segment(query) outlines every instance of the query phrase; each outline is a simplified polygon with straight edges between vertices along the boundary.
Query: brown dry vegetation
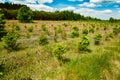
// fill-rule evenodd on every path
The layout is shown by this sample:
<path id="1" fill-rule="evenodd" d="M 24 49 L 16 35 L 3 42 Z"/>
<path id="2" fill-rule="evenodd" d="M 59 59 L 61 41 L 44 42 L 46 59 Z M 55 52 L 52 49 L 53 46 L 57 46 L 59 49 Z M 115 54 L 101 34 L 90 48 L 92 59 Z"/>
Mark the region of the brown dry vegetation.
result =
<path id="1" fill-rule="evenodd" d="M 105 39 L 106 35 L 111 32 L 112 32 L 112 28 L 116 26 L 120 26 L 120 23 L 99 22 L 91 22 L 71 21 L 35 21 L 32 23 L 20 23 L 16 20 L 7 20 L 6 24 L 6 28 L 7 30 L 12 29 L 11 25 L 15 24 L 19 25 L 20 29 L 19 34 L 20 32 L 20 39 L 17 41 L 21 43 L 20 46 L 20 50 L 11 52 L 8 53 L 3 47 L 4 46 L 0 45 L 0 63 L 4 63 L 5 67 L 5 71 L 4 76 L 0 79 L 5 80 L 119 80 L 120 78 L 120 67 L 119 69 L 120 63 L 120 35 L 114 35 L 114 37 L 109 39 L 107 42 Z M 82 53 L 77 50 L 76 45 L 77 43 L 83 35 L 82 34 L 82 29 L 86 27 L 89 31 L 89 28 L 93 27 L 94 25 L 95 32 L 93 33 L 89 32 L 88 36 L 90 40 L 90 46 L 91 52 L 86 53 Z M 63 56 L 71 60 L 67 63 L 62 66 L 60 66 L 58 61 L 54 57 L 52 54 L 52 50 L 57 43 L 63 44 L 67 46 L 67 53 Z M 42 34 L 41 25 L 42 25 L 45 24 L 50 33 L 49 40 L 50 43 L 48 45 L 44 46 L 39 45 L 37 41 L 38 36 Z M 59 40 L 56 44 L 53 40 L 54 28 L 59 26 L 64 27 L 64 31 L 68 32 L 67 33 L 67 40 L 62 40 L 59 34 Z M 79 29 L 80 37 L 76 38 L 70 38 L 69 34 L 73 26 L 77 26 Z M 94 45 L 93 36 L 93 35 L 99 33 L 103 36 L 98 46 Z M 31 34 L 31 38 L 29 39 L 26 38 L 26 34 L 28 31 L 28 27 L 30 27 L 33 26 L 33 32 L 29 33 Z M 104 31 L 104 26 L 105 26 L 109 27 L 105 30 Z M 2 44 L 1 41 L 0 44 Z M 66 27 L 64 26 L 67 25 Z"/>

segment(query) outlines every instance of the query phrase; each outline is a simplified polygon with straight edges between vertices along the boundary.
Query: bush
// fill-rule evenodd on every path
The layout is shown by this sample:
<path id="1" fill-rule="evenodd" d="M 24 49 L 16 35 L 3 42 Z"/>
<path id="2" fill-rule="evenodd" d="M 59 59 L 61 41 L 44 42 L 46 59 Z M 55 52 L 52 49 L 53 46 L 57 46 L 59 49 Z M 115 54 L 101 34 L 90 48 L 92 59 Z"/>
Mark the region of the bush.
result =
<path id="1" fill-rule="evenodd" d="M 110 40 L 108 39 L 113 38 L 113 33 L 111 32 L 112 33 L 108 33 L 105 38 L 105 40 Z"/>
<path id="2" fill-rule="evenodd" d="M 107 30 L 109 28 L 106 26 L 104 26 L 104 30 Z"/>
<path id="3" fill-rule="evenodd" d="M 77 31 L 79 31 L 79 28 L 76 26 L 75 25 L 72 29 L 72 30 Z"/>
<path id="4" fill-rule="evenodd" d="M 100 44 L 100 39 L 101 41 L 102 35 L 101 34 L 97 34 L 95 35 L 94 36 L 94 44 L 96 45 Z"/>
<path id="5" fill-rule="evenodd" d="M 43 24 L 42 23 L 41 28 L 44 32 L 45 31 L 47 30 L 46 26 L 47 25 Z"/>
<path id="6" fill-rule="evenodd" d="M 79 37 L 79 32 L 77 31 L 73 31 L 75 30 L 71 31 L 70 36 L 72 38 Z"/>
<path id="7" fill-rule="evenodd" d="M 28 28 L 28 32 L 33 32 L 33 26 L 32 26 Z"/>
<path id="8" fill-rule="evenodd" d="M 16 50 L 18 46 L 17 41 L 19 36 L 18 33 L 14 32 L 15 31 L 11 31 L 7 33 L 7 35 L 2 38 L 2 42 L 5 44 L 3 45 L 5 49 L 10 50 Z"/>
<path id="9" fill-rule="evenodd" d="M 27 23 L 32 22 L 33 18 L 33 13 L 32 12 L 28 7 L 24 6 L 22 7 L 18 10 L 17 18 L 20 22 L 24 22 Z"/>
<path id="10" fill-rule="evenodd" d="M 62 31 L 61 36 L 63 40 L 66 40 L 67 34 L 65 31 Z"/>
<path id="11" fill-rule="evenodd" d="M 89 31 L 90 32 L 94 33 L 94 28 L 90 28 Z"/>
<path id="12" fill-rule="evenodd" d="M 60 63 L 61 65 L 63 61 L 63 54 L 66 53 L 66 46 L 61 44 L 57 44 L 53 49 L 52 52 L 53 54 L 57 59 Z"/>
<path id="13" fill-rule="evenodd" d="M 77 43 L 77 47 L 79 51 L 88 51 L 89 50 L 88 47 L 90 45 L 90 41 L 87 36 L 85 36 Z"/>
<path id="14" fill-rule="evenodd" d="M 47 35 L 50 35 L 49 31 L 47 30 L 49 29 L 47 29 L 45 24 L 42 24 L 41 28 L 43 32 L 44 31 Z"/>
<path id="15" fill-rule="evenodd" d="M 26 38 L 30 38 L 31 36 L 29 32 L 26 33 Z"/>
<path id="16" fill-rule="evenodd" d="M 40 45 L 47 45 L 49 43 L 48 40 L 47 36 L 43 35 L 39 36 L 39 37 L 38 41 Z"/>
<path id="17" fill-rule="evenodd" d="M 21 28 L 17 25 L 13 25 L 13 29 L 17 31 L 21 30 L 19 29 Z"/>
<path id="18" fill-rule="evenodd" d="M 82 34 L 87 35 L 88 34 L 88 30 L 85 28 L 82 29 Z"/>
<path id="19" fill-rule="evenodd" d="M 57 42 L 58 34 L 57 29 L 58 28 L 54 27 L 54 37 L 53 37 L 55 42 Z"/>
<path id="20" fill-rule="evenodd" d="M 62 28 L 63 27 L 59 26 L 57 27 L 56 28 L 56 33 L 61 33 L 62 32 Z"/>
<path id="21" fill-rule="evenodd" d="M 4 28 L 5 26 L 4 14 L 3 13 L 2 14 L 0 10 L 0 40 L 1 42 L 1 38 L 6 35 L 7 32 L 6 31 Z"/>
<path id="22" fill-rule="evenodd" d="M 114 28 L 113 26 L 113 33 L 116 35 L 120 33 L 120 27 L 119 26 L 115 26 Z"/>
<path id="23" fill-rule="evenodd" d="M 2 64 L 0 64 L 0 77 L 3 76 L 4 69 Z"/>

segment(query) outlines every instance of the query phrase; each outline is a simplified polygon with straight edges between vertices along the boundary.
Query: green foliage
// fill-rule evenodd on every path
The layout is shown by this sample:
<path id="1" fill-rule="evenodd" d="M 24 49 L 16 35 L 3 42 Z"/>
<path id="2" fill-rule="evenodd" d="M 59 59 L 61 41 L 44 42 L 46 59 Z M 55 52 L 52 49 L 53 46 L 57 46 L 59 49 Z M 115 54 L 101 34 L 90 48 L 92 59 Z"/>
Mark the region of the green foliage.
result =
<path id="1" fill-rule="evenodd" d="M 33 32 L 33 26 L 32 26 L 28 28 L 28 32 Z"/>
<path id="2" fill-rule="evenodd" d="M 43 35 L 40 35 L 38 39 L 39 44 L 42 45 L 47 45 L 49 43 L 48 40 L 47 36 Z"/>
<path id="3" fill-rule="evenodd" d="M 85 36 L 77 43 L 77 47 L 79 51 L 88 51 L 88 48 L 90 44 L 90 41 L 87 36 Z"/>
<path id="4" fill-rule="evenodd" d="M 88 34 L 88 30 L 85 28 L 82 29 L 82 34 L 87 35 Z"/>
<path id="5" fill-rule="evenodd" d="M 106 30 L 109 28 L 106 26 L 103 27 L 105 31 Z"/>
<path id="6" fill-rule="evenodd" d="M 45 24 L 42 24 L 41 27 L 42 31 L 43 31 L 48 35 L 50 35 L 48 29 L 47 29 Z"/>
<path id="7" fill-rule="evenodd" d="M 24 6 L 22 7 L 18 10 L 17 18 L 20 22 L 24 22 L 27 23 L 32 22 L 33 18 L 33 13 L 32 12 L 28 7 Z"/>
<path id="8" fill-rule="evenodd" d="M 65 23 L 62 25 L 65 27 L 69 26 Z"/>
<path id="9" fill-rule="evenodd" d="M 17 25 L 13 25 L 13 29 L 17 31 L 21 30 L 19 29 L 21 28 Z"/>
<path id="10" fill-rule="evenodd" d="M 80 57 L 73 59 L 68 65 L 67 63 L 65 67 L 67 68 L 64 70 L 64 74 L 65 80 L 102 80 L 100 79 L 105 80 L 108 78 L 105 78 L 109 76 L 113 76 L 112 74 L 108 74 L 109 72 L 113 70 L 113 69 L 110 68 L 111 64 L 109 62 L 110 59 L 108 54 L 104 53 L 106 54 L 103 54 L 99 53 L 102 55 L 94 55 L 96 54 L 92 55 L 87 55 L 89 54 L 85 55 L 81 55 Z"/>
<path id="11" fill-rule="evenodd" d="M 58 34 L 57 29 L 58 28 L 54 27 L 54 37 L 53 37 L 55 42 L 57 42 Z"/>
<path id="12" fill-rule="evenodd" d="M 79 31 L 79 28 L 76 26 L 75 26 L 71 28 L 73 29 L 71 30 L 78 31 Z"/>
<path id="13" fill-rule="evenodd" d="M 116 35 L 120 33 L 120 26 L 117 26 L 113 27 L 113 33 Z"/>
<path id="14" fill-rule="evenodd" d="M 57 59 L 60 63 L 61 65 L 62 63 L 62 62 L 64 58 L 63 59 L 63 54 L 67 53 L 66 52 L 66 46 L 61 44 L 58 44 L 53 48 L 52 52 L 53 54 Z"/>
<path id="15" fill-rule="evenodd" d="M 63 40 L 66 40 L 67 37 L 67 33 L 64 31 L 62 31 L 61 36 Z"/>
<path id="16" fill-rule="evenodd" d="M 3 12 L 2 14 L 0 10 L 0 40 L 1 42 L 1 38 L 5 35 L 6 35 L 6 30 L 4 29 L 5 25 L 4 13 L 3 15 Z"/>
<path id="17" fill-rule="evenodd" d="M 109 40 L 109 39 L 114 37 L 114 34 L 111 32 L 107 34 L 105 38 L 105 40 Z"/>
<path id="18" fill-rule="evenodd" d="M 109 20 L 109 22 L 113 23 L 114 22 L 119 22 L 120 20 L 120 19 L 116 19 L 112 17 L 110 17 Z"/>
<path id="19" fill-rule="evenodd" d="M 42 23 L 41 28 L 44 32 L 45 31 L 47 30 L 46 26 L 47 25 L 43 24 Z"/>
<path id="20" fill-rule="evenodd" d="M 75 26 L 73 28 L 72 26 L 72 31 L 70 33 L 70 37 L 72 38 L 79 37 L 79 28 Z"/>
<path id="21" fill-rule="evenodd" d="M 100 34 L 95 34 L 94 37 L 94 44 L 96 45 L 100 44 L 100 39 L 101 41 L 102 35 Z"/>
<path id="22" fill-rule="evenodd" d="M 61 33 L 62 32 L 62 28 L 63 27 L 60 26 L 56 27 L 55 31 L 56 29 L 56 33 Z"/>
<path id="23" fill-rule="evenodd" d="M 30 38 L 31 36 L 29 32 L 27 32 L 26 35 L 27 38 Z"/>
<path id="24" fill-rule="evenodd" d="M 90 27 L 92 28 L 89 28 L 89 32 L 95 33 L 94 32 L 94 28 Z"/>
<path id="25" fill-rule="evenodd" d="M 0 77 L 3 76 L 4 69 L 2 64 L 0 64 Z"/>
<path id="26" fill-rule="evenodd" d="M 19 36 L 18 33 L 12 30 L 13 31 L 9 31 L 6 36 L 5 35 L 2 39 L 3 44 L 4 43 L 3 45 L 5 49 L 10 50 L 17 50 L 18 45 L 17 42 Z"/>
<path id="27" fill-rule="evenodd" d="M 71 39 L 72 38 L 79 37 L 79 32 L 74 30 L 72 30 L 70 34 Z"/>

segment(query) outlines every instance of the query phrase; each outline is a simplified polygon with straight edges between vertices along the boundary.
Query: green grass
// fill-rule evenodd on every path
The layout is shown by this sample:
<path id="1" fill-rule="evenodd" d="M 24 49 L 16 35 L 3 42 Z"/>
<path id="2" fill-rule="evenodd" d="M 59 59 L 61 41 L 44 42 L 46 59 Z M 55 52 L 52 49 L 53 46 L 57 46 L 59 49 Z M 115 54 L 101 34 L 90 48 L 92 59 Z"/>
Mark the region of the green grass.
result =
<path id="1" fill-rule="evenodd" d="M 23 38 L 25 39 L 20 38 L 17 43 L 21 43 L 19 47 L 20 47 L 20 50 L 10 52 L 4 49 L 2 45 L 2 42 L 0 42 L 0 65 L 1 63 L 4 69 L 3 74 L 3 76 L 0 76 L 0 80 L 120 80 L 120 36 L 119 34 L 115 36 L 108 41 L 105 41 L 105 37 L 107 32 L 111 32 L 111 28 L 116 25 L 118 25 L 118 23 L 110 24 L 108 26 L 113 25 L 112 27 L 108 27 L 108 29 L 104 31 L 102 26 L 106 23 L 99 23 L 95 24 L 94 22 L 85 22 L 87 23 L 80 23 L 83 24 L 89 28 L 93 23 L 94 25 L 99 27 L 99 30 L 95 30 L 95 32 L 93 33 L 89 33 L 88 36 L 90 40 L 90 44 L 89 49 L 92 51 L 90 52 L 79 52 L 77 48 L 77 44 L 80 39 L 81 39 L 82 35 L 82 29 L 80 29 L 79 34 L 80 32 L 80 37 L 76 38 L 70 38 L 68 35 L 66 40 L 62 40 L 60 36 L 59 35 L 59 39 L 57 43 L 55 43 L 52 36 L 48 36 L 51 38 L 47 41 L 49 41 L 49 44 L 44 46 L 39 45 L 38 41 L 35 38 L 39 36 L 33 36 L 29 39 Z M 52 51 L 56 44 L 60 44 L 59 43 L 65 45 L 67 50 L 63 57 L 70 60 L 61 66 L 60 65 L 56 58 L 52 55 Z M 103 37 L 102 38 L 100 42 L 100 45 L 94 45 L 93 35 L 98 33 L 101 33 Z M 70 30 L 69 32 L 66 32 L 69 34 Z M 107 22 L 106 26 L 108 24 Z M 34 32 L 35 31 L 31 32 L 34 33 Z M 74 24 L 76 23 L 75 21 Z"/>
<path id="2" fill-rule="evenodd" d="M 103 49 L 102 46 L 98 49 L 100 50 L 98 52 L 96 48 L 96 51 L 90 54 L 88 54 L 82 55 L 76 58 L 75 58 L 68 63 L 64 65 L 65 69 L 63 70 L 64 72 L 65 80 L 119 80 L 120 78 L 120 49 L 119 44 L 120 46 L 120 41 L 119 39 L 115 39 L 115 41 L 113 40 L 109 45 L 105 45 L 105 46 Z"/>

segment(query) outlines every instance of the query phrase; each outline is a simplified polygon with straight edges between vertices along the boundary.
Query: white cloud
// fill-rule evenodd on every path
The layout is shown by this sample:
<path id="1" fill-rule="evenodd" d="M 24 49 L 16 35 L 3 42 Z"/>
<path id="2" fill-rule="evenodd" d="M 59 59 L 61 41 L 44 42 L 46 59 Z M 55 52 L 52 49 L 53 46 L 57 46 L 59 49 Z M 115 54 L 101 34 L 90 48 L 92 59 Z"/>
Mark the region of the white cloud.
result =
<path id="1" fill-rule="evenodd" d="M 37 2 L 41 4 L 46 3 L 52 3 L 54 1 L 52 0 L 10 0 L 14 3 L 17 2 L 17 3 L 21 2 L 22 3 L 31 3 L 35 4 Z"/>
<path id="2" fill-rule="evenodd" d="M 104 1 L 102 0 L 90 0 L 90 2 L 97 3 Z"/>
<path id="3" fill-rule="evenodd" d="M 103 6 L 101 5 L 100 5 L 93 3 L 84 2 L 83 4 L 79 4 L 80 7 L 94 7 Z"/>
<path id="4" fill-rule="evenodd" d="M 120 13 L 120 10 L 117 12 Z"/>
<path id="5" fill-rule="evenodd" d="M 69 10 L 70 11 L 74 11 L 75 9 L 75 7 L 70 6 L 60 9 L 60 11 Z"/>
<path id="6" fill-rule="evenodd" d="M 120 3 L 120 0 L 90 0 L 90 2 L 95 3 Z"/>
<path id="7" fill-rule="evenodd" d="M 73 2 L 78 1 L 82 2 L 84 0 L 67 0 Z"/>
<path id="8" fill-rule="evenodd" d="M 76 9 L 74 12 L 87 16 L 90 16 L 96 18 L 104 19 L 105 20 L 111 18 L 109 17 L 113 17 L 119 19 L 120 18 L 120 14 L 118 12 L 114 13 L 113 11 L 109 9 L 101 11 L 96 10 L 87 8 L 78 8 L 80 9 Z"/>
<path id="9" fill-rule="evenodd" d="M 54 1 L 52 0 L 37 0 L 41 3 L 52 3 Z"/>
<path id="10" fill-rule="evenodd" d="M 109 9 L 101 11 L 103 13 L 108 14 L 112 13 L 112 10 Z"/>
<path id="11" fill-rule="evenodd" d="M 47 6 L 43 4 L 35 5 L 37 4 L 27 4 L 28 7 L 30 7 L 30 9 L 34 10 L 47 11 L 51 12 L 55 11 L 55 8 L 53 8 L 49 6 Z"/>
<path id="12" fill-rule="evenodd" d="M 51 11 L 49 12 L 55 11 L 55 8 L 53 8 L 49 6 L 43 4 L 43 3 L 47 3 L 45 2 L 50 3 L 54 0 L 39 0 L 39 2 L 41 4 L 36 4 L 36 0 L 14 0 L 13 3 L 21 4 L 28 5 L 26 6 L 31 7 L 29 8 L 33 10 L 46 11 Z M 38 1 L 38 0 L 37 0 L 37 1 Z"/>

